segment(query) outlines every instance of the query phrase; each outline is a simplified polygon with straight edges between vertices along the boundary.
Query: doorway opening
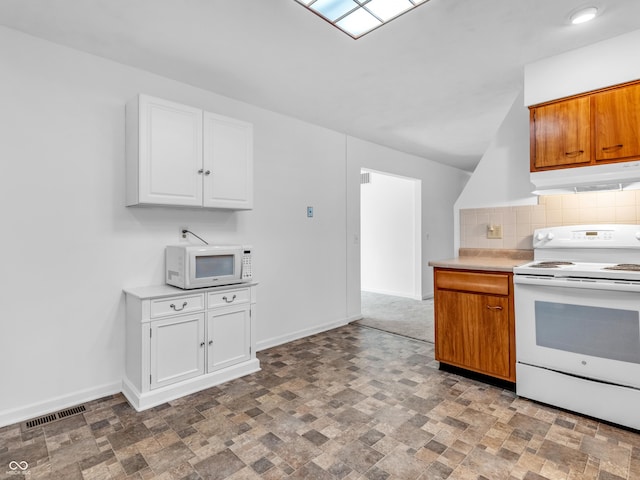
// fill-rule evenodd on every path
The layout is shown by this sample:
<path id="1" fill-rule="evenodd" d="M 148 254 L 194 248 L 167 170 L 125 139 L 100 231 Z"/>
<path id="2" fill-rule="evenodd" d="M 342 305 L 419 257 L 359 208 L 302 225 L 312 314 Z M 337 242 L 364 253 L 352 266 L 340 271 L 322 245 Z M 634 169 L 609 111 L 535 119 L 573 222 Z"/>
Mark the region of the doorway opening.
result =
<path id="1" fill-rule="evenodd" d="M 361 169 L 361 204 L 360 221 L 361 277 L 362 313 L 364 318 L 357 322 L 363 325 L 432 342 L 433 302 L 422 300 L 422 241 L 421 180 L 368 169 Z"/>
<path id="2" fill-rule="evenodd" d="M 422 299 L 421 286 L 421 203 L 421 180 L 366 169 L 362 169 L 361 174 L 361 290 L 376 293 L 416 299 Z"/>

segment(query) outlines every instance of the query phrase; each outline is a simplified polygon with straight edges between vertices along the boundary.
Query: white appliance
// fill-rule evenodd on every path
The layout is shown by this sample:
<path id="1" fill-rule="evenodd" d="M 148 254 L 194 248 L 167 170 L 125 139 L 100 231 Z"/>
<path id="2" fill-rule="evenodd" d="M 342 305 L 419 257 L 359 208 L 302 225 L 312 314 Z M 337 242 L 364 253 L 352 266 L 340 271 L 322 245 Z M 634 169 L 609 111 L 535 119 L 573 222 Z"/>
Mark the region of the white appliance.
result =
<path id="1" fill-rule="evenodd" d="M 234 284 L 252 281 L 252 255 L 250 246 L 232 245 L 175 245 L 166 247 L 165 251 L 166 283 L 184 289 L 189 289 Z"/>
<path id="2" fill-rule="evenodd" d="M 640 162 L 618 162 L 599 165 L 531 172 L 530 179 L 535 188 L 532 193 L 541 195 L 550 194 L 573 193 L 608 190 L 619 190 L 640 189 Z"/>
<path id="3" fill-rule="evenodd" d="M 516 328 L 516 393 L 521 396 L 640 430 L 640 305 L 640 225 L 584 225 L 546 228 L 536 230 L 533 237 L 534 261 L 514 269 L 514 284 Z"/>

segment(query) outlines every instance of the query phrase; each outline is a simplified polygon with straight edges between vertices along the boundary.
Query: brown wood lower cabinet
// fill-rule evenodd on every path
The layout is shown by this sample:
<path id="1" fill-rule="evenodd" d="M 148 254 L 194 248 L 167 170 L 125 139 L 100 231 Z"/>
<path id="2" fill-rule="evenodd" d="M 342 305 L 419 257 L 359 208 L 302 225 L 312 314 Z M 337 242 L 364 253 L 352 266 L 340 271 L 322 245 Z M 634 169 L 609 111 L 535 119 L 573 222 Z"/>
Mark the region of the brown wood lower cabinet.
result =
<path id="1" fill-rule="evenodd" d="M 503 272 L 487 272 L 434 268 L 435 280 L 435 355 L 437 361 L 515 383 L 515 334 L 513 308 L 513 289 L 512 274 Z"/>

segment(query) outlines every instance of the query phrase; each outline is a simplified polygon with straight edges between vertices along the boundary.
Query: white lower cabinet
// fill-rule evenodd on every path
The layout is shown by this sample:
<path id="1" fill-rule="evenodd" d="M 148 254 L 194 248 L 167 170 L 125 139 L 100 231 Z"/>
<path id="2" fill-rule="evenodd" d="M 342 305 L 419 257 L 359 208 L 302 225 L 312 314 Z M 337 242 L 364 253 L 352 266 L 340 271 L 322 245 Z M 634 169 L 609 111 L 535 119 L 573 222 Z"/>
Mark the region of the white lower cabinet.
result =
<path id="1" fill-rule="evenodd" d="M 174 317 L 168 319 L 150 322 L 150 389 L 161 387 L 202 375 L 204 371 L 204 361 L 205 351 L 203 339 L 204 335 L 204 313 Z"/>
<path id="2" fill-rule="evenodd" d="M 230 307 L 217 309 L 208 313 L 207 326 L 208 349 L 207 354 L 207 371 L 212 372 L 250 359 L 251 352 L 250 335 L 250 309 L 246 306 L 236 308 Z"/>
<path id="3" fill-rule="evenodd" d="M 165 285 L 125 290 L 127 315 L 125 377 L 123 381 L 123 392 L 131 404 L 139 411 L 259 370 L 259 363 L 255 355 L 255 318 L 256 284 L 243 285 L 230 286 L 186 291 Z"/>

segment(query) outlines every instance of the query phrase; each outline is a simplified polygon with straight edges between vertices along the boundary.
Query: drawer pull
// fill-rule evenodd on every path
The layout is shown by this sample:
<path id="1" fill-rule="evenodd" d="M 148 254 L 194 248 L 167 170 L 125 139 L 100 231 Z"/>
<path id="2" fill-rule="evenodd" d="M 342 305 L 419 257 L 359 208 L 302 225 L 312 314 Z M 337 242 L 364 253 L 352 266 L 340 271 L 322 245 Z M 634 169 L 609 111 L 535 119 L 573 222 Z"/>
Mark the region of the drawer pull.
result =
<path id="1" fill-rule="evenodd" d="M 503 310 L 503 307 L 501 306 L 493 306 L 487 305 L 487 309 L 496 311 L 501 310 Z"/>
<path id="2" fill-rule="evenodd" d="M 182 311 L 187 305 L 187 301 L 183 302 L 183 303 L 181 308 L 178 308 L 174 305 L 176 304 L 170 304 L 170 308 L 171 308 L 175 311 Z"/>
<path id="3" fill-rule="evenodd" d="M 205 342 L 201 342 L 200 345 L 200 347 L 204 347 L 205 346 Z"/>
<path id="4" fill-rule="evenodd" d="M 622 148 L 623 146 L 623 144 L 619 144 L 617 145 L 605 147 L 601 147 L 604 152 L 611 152 Z"/>
<path id="5" fill-rule="evenodd" d="M 211 346 L 213 344 L 213 340 L 209 340 L 208 344 Z"/>
<path id="6" fill-rule="evenodd" d="M 584 150 L 578 150 L 570 152 L 565 152 L 565 156 L 570 157 L 575 157 L 584 153 Z"/>
<path id="7" fill-rule="evenodd" d="M 232 303 L 236 298 L 237 297 L 235 293 L 231 299 L 230 301 L 227 297 L 228 296 L 223 296 L 222 299 L 227 303 Z"/>

